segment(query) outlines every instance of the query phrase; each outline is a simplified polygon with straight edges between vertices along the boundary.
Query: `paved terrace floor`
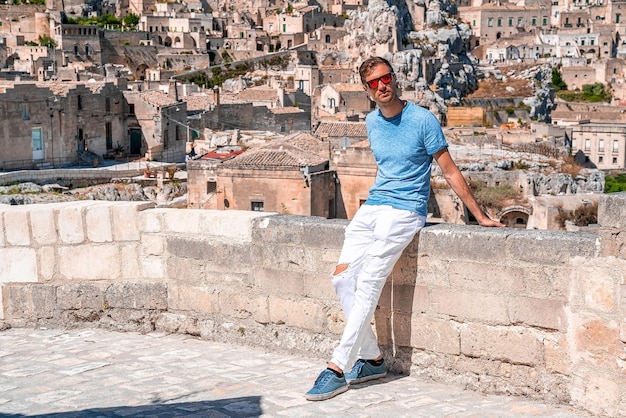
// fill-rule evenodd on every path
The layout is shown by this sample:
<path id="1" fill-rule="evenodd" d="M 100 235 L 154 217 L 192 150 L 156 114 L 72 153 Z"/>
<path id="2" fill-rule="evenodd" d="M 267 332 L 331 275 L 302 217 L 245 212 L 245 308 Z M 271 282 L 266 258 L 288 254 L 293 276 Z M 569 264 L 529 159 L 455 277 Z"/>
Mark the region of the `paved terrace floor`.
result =
<path id="1" fill-rule="evenodd" d="M 356 385 L 344 394 L 325 402 L 308 402 L 303 396 L 324 364 L 322 360 L 270 353 L 259 349 L 216 343 L 184 335 L 120 333 L 97 329 L 66 330 L 62 329 L 10 329 L 0 333 L 0 417 L 242 417 L 301 417 L 314 416 L 357 417 L 581 417 L 588 415 L 565 406 L 549 405 L 522 398 L 488 395 L 468 391 L 456 386 L 428 383 L 415 377 L 392 375 L 378 381 Z"/>

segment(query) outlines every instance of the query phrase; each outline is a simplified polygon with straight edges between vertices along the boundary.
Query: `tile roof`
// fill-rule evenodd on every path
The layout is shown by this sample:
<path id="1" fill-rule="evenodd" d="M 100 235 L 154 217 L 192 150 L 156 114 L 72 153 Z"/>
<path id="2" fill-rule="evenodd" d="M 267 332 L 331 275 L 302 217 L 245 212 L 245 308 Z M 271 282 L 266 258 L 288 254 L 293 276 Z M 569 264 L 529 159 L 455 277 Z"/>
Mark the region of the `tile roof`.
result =
<path id="1" fill-rule="evenodd" d="M 213 95 L 209 94 L 203 94 L 201 95 L 192 95 L 186 96 L 182 99 L 187 103 L 187 110 L 189 111 L 202 110 L 206 110 L 210 108 L 214 104 Z"/>
<path id="2" fill-rule="evenodd" d="M 270 89 L 264 88 L 260 89 L 254 88 L 249 88 L 244 90 L 237 95 L 237 98 L 241 100 L 269 101 L 274 101 L 278 99 L 278 95 L 276 89 Z"/>
<path id="3" fill-rule="evenodd" d="M 316 166 L 328 162 L 328 158 L 321 157 L 315 153 L 301 148 L 297 145 L 299 141 L 296 139 L 293 143 L 289 140 L 282 140 L 274 141 L 268 145 L 260 148 L 248 151 L 230 160 L 223 163 L 225 167 L 240 168 L 269 169 L 274 169 L 278 168 L 291 169 L 310 166 Z M 306 138 L 299 138 L 303 142 Z"/>
<path id="4" fill-rule="evenodd" d="M 338 92 L 361 92 L 366 95 L 366 93 L 361 84 L 349 83 L 339 83 L 337 84 L 332 84 L 332 87 Z"/>
<path id="5" fill-rule="evenodd" d="M 153 90 L 151 91 L 147 91 L 139 93 L 138 94 L 140 98 L 148 103 L 158 107 L 169 106 L 174 105 L 178 102 L 175 99 L 164 93 L 160 91 Z"/>
<path id="6" fill-rule="evenodd" d="M 321 122 L 316 129 L 314 134 L 317 138 L 326 137 L 330 138 L 333 137 L 337 138 L 346 136 L 350 138 L 363 138 L 363 139 L 367 138 L 367 134 L 365 122 Z"/>
<path id="7" fill-rule="evenodd" d="M 301 113 L 305 111 L 297 107 L 284 107 L 282 108 L 273 108 L 267 109 L 271 112 L 275 114 L 280 114 L 297 113 Z"/>

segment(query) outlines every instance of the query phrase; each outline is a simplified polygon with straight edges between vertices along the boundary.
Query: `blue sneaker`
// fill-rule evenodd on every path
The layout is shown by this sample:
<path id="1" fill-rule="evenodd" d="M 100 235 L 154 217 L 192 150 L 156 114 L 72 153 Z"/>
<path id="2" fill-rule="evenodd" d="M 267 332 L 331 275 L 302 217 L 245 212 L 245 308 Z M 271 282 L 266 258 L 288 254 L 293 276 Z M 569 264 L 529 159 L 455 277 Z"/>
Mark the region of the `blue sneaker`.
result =
<path id="1" fill-rule="evenodd" d="M 317 378 L 313 386 L 305 395 L 305 399 L 312 401 L 320 401 L 329 399 L 348 390 L 349 387 L 344 376 L 340 378 L 332 371 L 328 369 L 324 369 Z"/>
<path id="2" fill-rule="evenodd" d="M 345 378 L 348 384 L 356 384 L 380 378 L 385 377 L 387 373 L 386 369 L 386 365 L 384 361 L 380 366 L 374 366 L 367 361 L 362 359 L 358 359 L 350 372 L 346 373 Z"/>

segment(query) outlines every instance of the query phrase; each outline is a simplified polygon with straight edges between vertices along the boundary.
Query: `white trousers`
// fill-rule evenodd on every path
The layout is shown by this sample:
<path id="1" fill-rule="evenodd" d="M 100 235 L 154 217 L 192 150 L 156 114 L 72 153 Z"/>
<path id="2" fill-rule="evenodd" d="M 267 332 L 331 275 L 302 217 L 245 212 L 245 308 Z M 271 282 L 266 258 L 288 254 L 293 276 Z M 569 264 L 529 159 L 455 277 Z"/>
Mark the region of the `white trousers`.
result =
<path id="1" fill-rule="evenodd" d="M 362 205 L 346 229 L 344 242 L 338 265 L 347 264 L 347 268 L 339 274 L 332 276 L 332 281 L 346 317 L 346 325 L 339 344 L 333 353 L 331 362 L 348 372 L 357 358 L 374 359 L 381 354 L 371 324 L 372 318 L 386 280 L 404 250 L 412 240 L 417 232 L 425 225 L 426 218 L 416 213 L 379 205 Z"/>

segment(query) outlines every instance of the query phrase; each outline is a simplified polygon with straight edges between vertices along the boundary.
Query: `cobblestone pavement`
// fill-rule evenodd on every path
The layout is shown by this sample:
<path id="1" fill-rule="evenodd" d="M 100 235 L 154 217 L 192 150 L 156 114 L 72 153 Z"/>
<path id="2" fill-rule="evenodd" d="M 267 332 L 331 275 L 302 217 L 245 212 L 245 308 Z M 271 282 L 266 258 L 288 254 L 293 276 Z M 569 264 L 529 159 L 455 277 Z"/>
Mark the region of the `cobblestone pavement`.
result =
<path id="1" fill-rule="evenodd" d="M 49 417 L 281 417 L 331 416 L 342 417 L 579 417 L 588 416 L 565 406 L 548 405 L 526 399 L 469 392 L 455 386 L 429 383 L 410 376 L 389 376 L 383 379 L 354 386 L 347 392 L 323 403 L 305 401 L 303 394 L 309 389 L 318 373 L 324 365 L 323 361 L 270 353 L 258 349 L 211 342 L 184 335 L 120 333 L 96 329 L 67 330 L 59 329 L 10 329 L 0 333 L 0 417 L 44 416 Z"/>

